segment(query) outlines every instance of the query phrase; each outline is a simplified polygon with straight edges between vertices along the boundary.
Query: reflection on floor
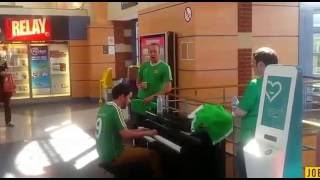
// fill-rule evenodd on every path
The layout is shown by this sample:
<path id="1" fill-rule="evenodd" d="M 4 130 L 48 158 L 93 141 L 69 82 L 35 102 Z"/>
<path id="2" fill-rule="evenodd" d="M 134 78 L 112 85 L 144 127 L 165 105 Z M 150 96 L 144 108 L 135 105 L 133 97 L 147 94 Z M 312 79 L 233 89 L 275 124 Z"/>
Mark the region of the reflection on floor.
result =
<path id="1" fill-rule="evenodd" d="M 13 114 L 12 121 L 16 126 L 13 128 L 6 128 L 4 125 L 4 117 L 3 108 L 1 108 L 0 115 L 0 177 L 113 177 L 111 174 L 98 167 L 97 156 L 94 137 L 95 127 L 95 118 L 98 107 L 97 103 L 83 102 L 65 102 L 63 103 L 57 103 L 13 106 L 12 110 Z"/>

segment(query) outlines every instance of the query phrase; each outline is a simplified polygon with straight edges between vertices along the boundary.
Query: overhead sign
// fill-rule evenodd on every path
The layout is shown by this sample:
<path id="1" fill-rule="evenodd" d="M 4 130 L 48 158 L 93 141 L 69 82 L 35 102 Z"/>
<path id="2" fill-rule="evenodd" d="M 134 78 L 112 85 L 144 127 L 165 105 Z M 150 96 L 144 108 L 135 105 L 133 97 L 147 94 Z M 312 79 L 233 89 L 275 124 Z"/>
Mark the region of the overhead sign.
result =
<path id="1" fill-rule="evenodd" d="M 9 41 L 36 41 L 51 40 L 51 22 L 49 18 L 47 17 L 40 17 L 38 18 L 21 18 L 17 19 L 11 18 L 5 18 L 4 23 L 5 38 Z"/>

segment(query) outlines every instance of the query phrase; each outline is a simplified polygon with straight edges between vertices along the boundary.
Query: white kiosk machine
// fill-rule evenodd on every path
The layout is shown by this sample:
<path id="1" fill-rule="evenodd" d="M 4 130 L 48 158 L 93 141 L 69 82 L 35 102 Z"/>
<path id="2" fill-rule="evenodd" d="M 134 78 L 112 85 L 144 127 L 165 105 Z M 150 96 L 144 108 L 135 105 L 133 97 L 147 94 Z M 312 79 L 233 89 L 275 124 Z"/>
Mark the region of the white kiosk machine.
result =
<path id="1" fill-rule="evenodd" d="M 257 177 L 276 178 L 295 178 L 302 177 L 302 132 L 303 88 L 303 83 L 301 73 L 296 66 L 270 65 L 265 70 L 259 107 L 259 111 L 255 133 L 255 137 L 246 144 L 244 148 L 244 153 L 247 176 L 249 178 Z"/>

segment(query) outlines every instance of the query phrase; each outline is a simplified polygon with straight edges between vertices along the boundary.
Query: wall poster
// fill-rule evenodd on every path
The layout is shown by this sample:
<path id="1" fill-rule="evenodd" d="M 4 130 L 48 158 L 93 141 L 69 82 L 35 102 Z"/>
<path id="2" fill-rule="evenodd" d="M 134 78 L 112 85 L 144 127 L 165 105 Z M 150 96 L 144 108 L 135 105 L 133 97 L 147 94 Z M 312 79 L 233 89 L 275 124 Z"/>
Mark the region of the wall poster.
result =
<path id="1" fill-rule="evenodd" d="M 46 95 L 50 94 L 51 85 L 50 70 L 50 66 L 48 56 L 48 47 L 46 46 L 32 46 L 30 47 L 31 65 L 32 87 L 33 95 Z"/>
<path id="2" fill-rule="evenodd" d="M 158 34 L 154 35 L 146 36 L 141 36 L 140 39 L 140 64 L 142 64 L 145 62 L 150 60 L 149 52 L 148 47 L 150 44 L 155 43 L 160 45 L 160 60 L 167 62 L 166 53 L 166 43 L 165 34 Z"/>

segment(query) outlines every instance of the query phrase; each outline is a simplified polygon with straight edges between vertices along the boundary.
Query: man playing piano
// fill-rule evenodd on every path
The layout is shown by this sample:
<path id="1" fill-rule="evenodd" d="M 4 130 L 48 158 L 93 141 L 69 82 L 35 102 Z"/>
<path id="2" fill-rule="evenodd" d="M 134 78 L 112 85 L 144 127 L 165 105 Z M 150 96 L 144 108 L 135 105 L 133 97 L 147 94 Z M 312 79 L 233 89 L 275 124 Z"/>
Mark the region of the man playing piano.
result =
<path id="1" fill-rule="evenodd" d="M 152 169 L 154 176 L 161 176 L 160 159 L 157 153 L 153 151 L 146 148 L 136 147 L 125 147 L 122 140 L 126 139 L 141 138 L 145 136 L 153 136 L 157 134 L 157 130 L 151 130 L 146 128 L 138 129 L 128 129 L 126 125 L 124 120 L 124 116 L 121 110 L 126 108 L 130 102 L 130 100 L 132 93 L 128 85 L 122 83 L 112 88 L 112 93 L 113 101 L 106 104 L 102 105 L 99 111 L 97 116 L 96 127 L 96 139 L 97 149 L 102 166 L 105 164 L 111 164 L 117 166 L 124 164 L 138 163 L 142 163 L 148 165 Z"/>

